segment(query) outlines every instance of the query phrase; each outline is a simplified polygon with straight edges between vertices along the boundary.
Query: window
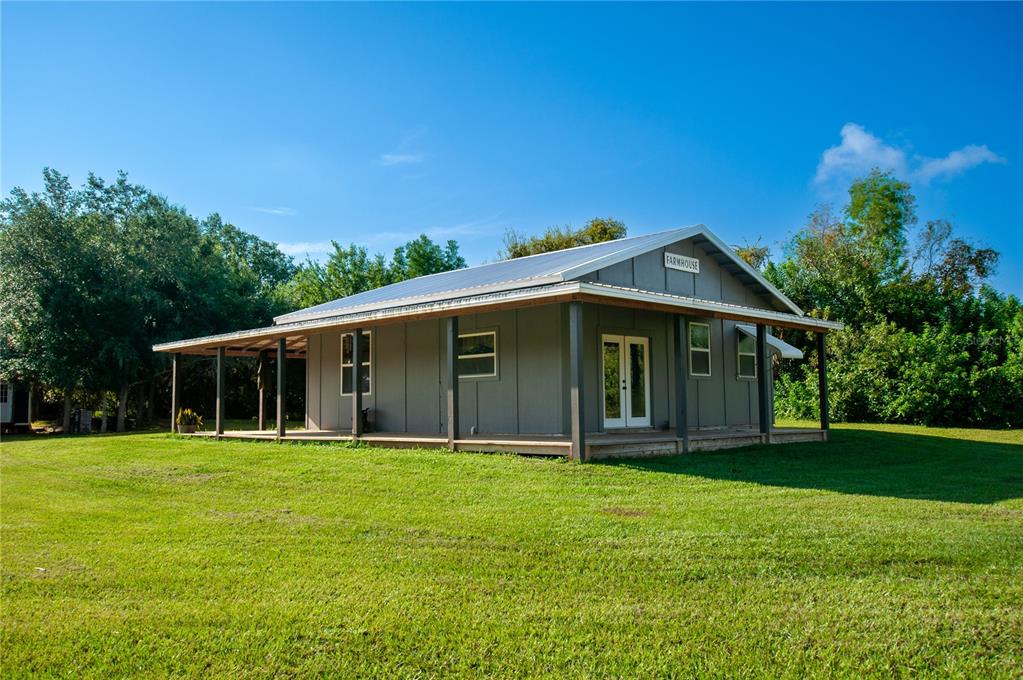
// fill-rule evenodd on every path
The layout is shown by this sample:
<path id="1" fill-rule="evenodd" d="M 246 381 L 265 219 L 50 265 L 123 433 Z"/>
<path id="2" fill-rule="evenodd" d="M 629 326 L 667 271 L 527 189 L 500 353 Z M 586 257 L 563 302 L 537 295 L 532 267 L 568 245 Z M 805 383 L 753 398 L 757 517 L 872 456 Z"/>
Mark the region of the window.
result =
<path id="1" fill-rule="evenodd" d="M 460 378 L 480 378 L 497 376 L 496 351 L 496 331 L 489 331 L 460 334 L 458 340 L 458 373 Z"/>
<path id="2" fill-rule="evenodd" d="M 691 376 L 709 377 L 711 373 L 710 324 L 702 323 L 688 323 L 689 337 L 689 346 L 690 372 Z"/>
<path id="3" fill-rule="evenodd" d="M 7 383 L 0 383 L 0 403 L 6 404 L 9 400 L 9 387 Z"/>
<path id="4" fill-rule="evenodd" d="M 342 395 L 352 395 L 353 358 L 352 347 L 353 333 L 346 333 L 341 337 Z M 362 394 L 371 394 L 371 359 L 372 331 L 363 331 L 361 341 L 361 372 Z"/>
<path id="5" fill-rule="evenodd" d="M 739 378 L 757 378 L 756 346 L 756 339 L 741 331 L 737 331 L 738 347 L 737 346 L 738 358 L 737 365 Z"/>

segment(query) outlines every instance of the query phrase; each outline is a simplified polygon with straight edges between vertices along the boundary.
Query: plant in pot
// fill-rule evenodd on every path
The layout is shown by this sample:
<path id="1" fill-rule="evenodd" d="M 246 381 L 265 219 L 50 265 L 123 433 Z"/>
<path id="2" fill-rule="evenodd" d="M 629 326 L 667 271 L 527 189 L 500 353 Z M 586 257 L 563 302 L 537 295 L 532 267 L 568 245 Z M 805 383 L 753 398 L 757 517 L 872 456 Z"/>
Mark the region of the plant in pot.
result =
<path id="1" fill-rule="evenodd" d="M 180 409 L 176 417 L 176 421 L 177 429 L 179 434 L 186 433 L 193 433 L 203 428 L 203 420 L 201 416 L 193 410 L 188 408 Z"/>

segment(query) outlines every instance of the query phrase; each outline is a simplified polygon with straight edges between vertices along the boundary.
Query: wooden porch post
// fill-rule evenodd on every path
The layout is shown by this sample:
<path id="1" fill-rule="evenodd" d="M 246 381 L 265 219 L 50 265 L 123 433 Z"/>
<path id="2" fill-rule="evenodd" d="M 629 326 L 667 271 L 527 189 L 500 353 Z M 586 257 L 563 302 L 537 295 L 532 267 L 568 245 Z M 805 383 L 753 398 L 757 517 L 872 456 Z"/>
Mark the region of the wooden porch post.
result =
<path id="1" fill-rule="evenodd" d="M 821 429 L 825 431 L 829 430 L 829 407 L 827 377 L 826 356 L 826 334 L 822 332 L 816 332 L 816 343 L 818 358 L 819 408 L 820 406 L 820 419 Z"/>
<path id="2" fill-rule="evenodd" d="M 569 302 L 569 352 L 570 386 L 571 459 L 584 463 L 587 457 L 585 435 L 584 372 L 583 352 L 584 348 L 583 317 L 583 310 L 582 303 L 578 301 Z"/>
<path id="3" fill-rule="evenodd" d="M 215 433 L 218 438 L 224 433 L 225 393 L 225 365 L 226 349 L 223 345 L 217 348 L 216 361 L 216 395 L 215 418 Z"/>
<path id="4" fill-rule="evenodd" d="M 276 437 L 279 442 L 286 434 L 286 411 L 285 406 L 287 355 L 286 352 L 286 338 L 279 338 L 277 345 L 277 375 L 276 416 Z"/>
<path id="5" fill-rule="evenodd" d="M 170 429 L 173 434 L 176 430 L 176 417 L 180 407 L 181 387 L 181 377 L 182 361 L 180 352 L 172 354 L 171 381 L 171 418 Z"/>
<path id="6" fill-rule="evenodd" d="M 455 442 L 459 437 L 459 387 L 458 364 L 458 316 L 450 316 L 447 321 L 447 340 L 446 355 L 447 377 L 447 432 L 448 446 L 449 450 L 455 450 Z"/>
<path id="7" fill-rule="evenodd" d="M 258 410 L 257 429 L 263 432 L 266 428 L 266 363 L 268 360 L 268 354 L 267 350 L 261 350 L 259 354 L 257 372 L 258 400 Z"/>
<path id="8" fill-rule="evenodd" d="M 760 434 L 764 435 L 765 443 L 770 443 L 772 424 L 772 414 L 773 410 L 771 402 L 770 379 L 770 357 L 768 352 L 766 338 L 770 328 L 763 324 L 756 324 L 757 335 L 756 340 L 759 419 Z"/>
<path id="9" fill-rule="evenodd" d="M 688 354 L 686 344 L 686 334 L 685 317 L 680 314 L 674 315 L 675 325 L 674 361 L 675 367 L 674 371 L 676 408 L 675 415 L 677 421 L 676 426 L 676 437 L 682 441 L 683 452 L 688 453 L 690 448 L 687 411 Z"/>
<path id="10" fill-rule="evenodd" d="M 281 337 L 277 342 L 277 441 L 279 442 L 287 433 L 287 428 L 284 421 L 287 416 L 284 407 L 284 393 L 287 392 L 287 337 Z"/>
<path id="11" fill-rule="evenodd" d="M 362 376 L 361 360 L 363 337 L 361 328 L 357 328 L 352 331 L 352 411 L 351 415 L 352 421 L 351 432 L 354 439 L 362 436 L 362 392 L 361 388 Z"/>

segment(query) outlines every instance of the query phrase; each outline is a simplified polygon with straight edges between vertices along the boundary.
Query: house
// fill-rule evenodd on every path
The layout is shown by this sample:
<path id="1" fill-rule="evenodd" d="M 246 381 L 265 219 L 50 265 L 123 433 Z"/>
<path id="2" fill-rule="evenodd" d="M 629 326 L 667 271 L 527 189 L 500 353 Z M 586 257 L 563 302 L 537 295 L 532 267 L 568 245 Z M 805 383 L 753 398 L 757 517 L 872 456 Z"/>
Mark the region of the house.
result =
<path id="1" fill-rule="evenodd" d="M 363 440 L 390 446 L 448 445 L 451 449 L 564 454 L 578 460 L 611 455 L 646 455 L 765 442 L 826 439 L 828 426 L 824 336 L 841 324 L 809 317 L 705 227 L 698 225 L 420 277 L 280 316 L 273 326 L 156 345 L 153 350 L 175 354 L 172 411 L 180 403 L 180 354 L 215 355 L 219 371 L 215 436 Z M 288 433 L 280 416 L 276 432 L 263 434 L 224 432 L 222 398 L 224 356 L 266 357 L 276 353 L 278 386 L 283 384 L 287 356 L 306 360 L 305 430 Z M 780 431 L 773 428 L 770 357 L 801 358 L 801 352 L 770 334 L 771 327 L 807 330 L 817 334 L 822 410 L 821 429 Z M 278 390 L 277 414 L 284 413 L 283 390 Z"/>
<path id="2" fill-rule="evenodd" d="M 27 385 L 14 381 L 0 381 L 0 430 L 5 433 L 14 432 L 26 432 L 31 431 L 32 391 Z"/>

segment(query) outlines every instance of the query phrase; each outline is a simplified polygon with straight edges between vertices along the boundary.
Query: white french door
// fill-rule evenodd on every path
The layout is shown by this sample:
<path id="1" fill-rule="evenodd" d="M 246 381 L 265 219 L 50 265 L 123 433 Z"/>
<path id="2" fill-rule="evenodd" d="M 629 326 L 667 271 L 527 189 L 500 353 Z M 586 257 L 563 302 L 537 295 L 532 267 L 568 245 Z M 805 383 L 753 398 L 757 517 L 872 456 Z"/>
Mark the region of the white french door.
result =
<path id="1" fill-rule="evenodd" d="M 604 428 L 649 427 L 650 422 L 649 338 L 615 335 L 602 335 L 602 359 Z"/>

